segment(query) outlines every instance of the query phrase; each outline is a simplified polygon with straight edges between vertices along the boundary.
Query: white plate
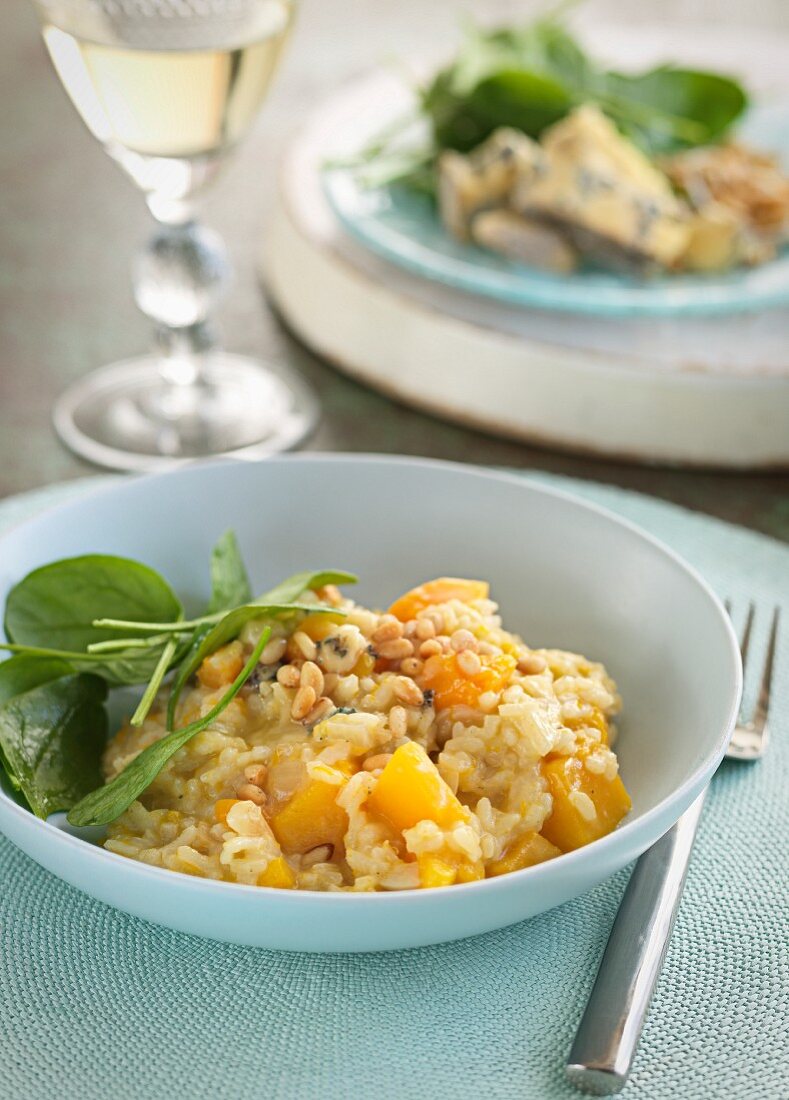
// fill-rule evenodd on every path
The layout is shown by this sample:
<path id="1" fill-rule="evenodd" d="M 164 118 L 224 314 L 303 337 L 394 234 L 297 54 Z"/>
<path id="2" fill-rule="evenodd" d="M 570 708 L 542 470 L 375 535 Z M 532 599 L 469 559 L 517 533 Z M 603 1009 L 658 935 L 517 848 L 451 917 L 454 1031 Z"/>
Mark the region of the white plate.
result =
<path id="1" fill-rule="evenodd" d="M 218 535 L 230 526 L 236 529 L 257 590 L 299 569 L 332 566 L 359 573 L 358 599 L 380 607 L 418 581 L 444 573 L 488 578 L 508 626 L 535 644 L 573 649 L 606 662 L 625 699 L 618 752 L 634 809 L 619 829 L 597 843 L 539 866 L 490 880 L 444 889 L 385 894 L 332 894 L 275 890 L 202 880 L 124 859 L 64 830 L 59 817 L 41 822 L 0 791 L 0 830 L 47 869 L 91 895 L 132 914 L 187 932 L 255 946 L 314 951 L 395 949 L 460 938 L 507 925 L 573 898 L 625 865 L 664 833 L 709 780 L 724 752 L 738 706 L 742 678 L 737 643 L 722 607 L 698 576 L 669 550 L 632 526 L 595 507 L 516 477 L 443 463 L 358 456 L 292 456 L 256 463 L 220 462 L 117 483 L 28 520 L 0 538 L 0 599 L 30 569 L 57 558 L 88 552 L 118 553 L 143 560 L 161 571 L 182 595 L 195 599 L 206 594 L 208 554 Z"/>

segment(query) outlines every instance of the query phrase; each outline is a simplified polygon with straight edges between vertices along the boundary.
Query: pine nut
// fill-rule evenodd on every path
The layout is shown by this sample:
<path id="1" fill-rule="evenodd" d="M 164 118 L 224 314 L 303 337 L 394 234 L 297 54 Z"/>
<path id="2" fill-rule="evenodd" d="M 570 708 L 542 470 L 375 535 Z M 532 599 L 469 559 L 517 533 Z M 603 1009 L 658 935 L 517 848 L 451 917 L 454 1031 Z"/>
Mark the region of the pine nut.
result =
<path id="1" fill-rule="evenodd" d="M 315 643 L 304 631 L 297 631 L 292 637 L 293 643 L 300 651 L 306 660 L 314 660 L 317 652 Z"/>
<path id="2" fill-rule="evenodd" d="M 276 664 L 284 656 L 287 646 L 287 639 L 283 638 L 277 638 L 269 641 L 262 651 L 260 659 L 260 663 L 264 665 Z"/>
<path id="3" fill-rule="evenodd" d="M 313 687 L 307 686 L 301 686 L 296 694 L 291 709 L 291 717 L 296 721 L 302 721 L 312 709 L 317 701 L 317 695 Z"/>
<path id="4" fill-rule="evenodd" d="M 413 644 L 408 640 L 404 638 L 391 639 L 376 647 L 379 656 L 388 660 L 401 660 L 404 658 L 412 656 L 414 652 Z"/>
<path id="5" fill-rule="evenodd" d="M 442 652 L 449 652 L 451 649 L 451 644 L 449 636 L 445 634 L 437 634 L 436 641 L 440 644 Z"/>
<path id="6" fill-rule="evenodd" d="M 244 768 L 244 774 L 247 782 L 259 788 L 263 787 L 265 783 L 268 771 L 266 764 L 251 764 Z"/>
<path id="7" fill-rule="evenodd" d="M 536 654 L 523 655 L 519 658 L 517 667 L 520 672 L 526 675 L 534 675 L 544 672 L 548 664 L 543 657 Z"/>
<path id="8" fill-rule="evenodd" d="M 423 666 L 423 662 L 415 657 L 409 657 L 402 660 L 400 667 L 401 672 L 407 676 L 414 677 L 421 673 Z"/>
<path id="9" fill-rule="evenodd" d="M 401 737 L 407 735 L 407 713 L 404 707 L 396 705 L 391 708 L 389 715 L 389 727 L 392 733 L 396 737 Z"/>
<path id="10" fill-rule="evenodd" d="M 266 796 L 259 786 L 249 783 L 245 783 L 238 788 L 237 795 L 240 800 L 245 801 L 250 801 L 259 806 L 263 806 L 266 801 Z"/>
<path id="11" fill-rule="evenodd" d="M 417 621 L 413 619 L 406 622 L 404 626 L 404 636 L 412 640 L 416 637 Z"/>
<path id="12" fill-rule="evenodd" d="M 316 590 L 316 594 L 321 601 L 332 606 L 338 606 L 342 601 L 342 595 L 339 588 L 331 584 L 327 584 Z"/>
<path id="13" fill-rule="evenodd" d="M 372 635 L 372 642 L 377 645 L 403 637 L 403 625 L 395 618 L 384 617 L 377 628 Z"/>
<path id="14" fill-rule="evenodd" d="M 477 647 L 477 640 L 473 634 L 468 630 L 462 628 L 455 631 L 452 635 L 450 641 L 451 646 L 454 651 L 459 653 L 468 650 L 476 651 Z"/>
<path id="15" fill-rule="evenodd" d="M 309 712 L 304 719 L 304 724 L 310 727 L 316 725 L 334 711 L 335 707 L 331 699 L 323 695 Z"/>
<path id="16" fill-rule="evenodd" d="M 399 700 L 407 705 L 420 706 L 424 699 L 423 693 L 413 680 L 404 676 L 399 676 L 395 678 L 393 686 L 394 694 Z"/>
<path id="17" fill-rule="evenodd" d="M 300 684 L 304 687 L 311 687 L 315 692 L 316 696 L 322 695 L 324 687 L 324 676 L 318 665 L 311 661 L 306 661 L 302 667 L 300 675 Z"/>
<path id="18" fill-rule="evenodd" d="M 419 649 L 419 657 L 425 660 L 432 656 L 440 654 L 443 652 L 441 644 L 436 638 L 426 640 L 422 643 Z"/>
<path id="19" fill-rule="evenodd" d="M 417 621 L 416 632 L 416 636 L 419 640 L 423 641 L 434 638 L 436 634 L 436 628 L 434 622 L 428 618 L 422 618 Z"/>
<path id="20" fill-rule="evenodd" d="M 462 674 L 468 677 L 472 677 L 478 674 L 481 670 L 482 665 L 479 656 L 472 649 L 464 649 L 457 653 L 457 665 Z"/>
<path id="21" fill-rule="evenodd" d="M 279 668 L 276 675 L 277 680 L 283 687 L 290 688 L 298 687 L 300 683 L 300 671 L 295 665 L 289 664 Z"/>
<path id="22" fill-rule="evenodd" d="M 340 677 L 335 673 L 325 673 L 323 677 L 324 683 L 324 691 L 327 695 L 331 695 L 339 683 Z"/>
<path id="23" fill-rule="evenodd" d="M 363 770 L 368 771 L 372 771 L 384 768 L 393 755 L 390 753 L 380 753 L 366 759 L 363 765 Z"/>
<path id="24" fill-rule="evenodd" d="M 482 655 L 492 656 L 500 652 L 497 647 L 486 641 L 478 641 L 477 652 Z"/>
<path id="25" fill-rule="evenodd" d="M 330 861 L 333 855 L 334 847 L 330 844 L 324 844 L 316 847 L 304 854 L 301 861 L 302 869 L 306 869 L 320 863 L 324 863 Z"/>

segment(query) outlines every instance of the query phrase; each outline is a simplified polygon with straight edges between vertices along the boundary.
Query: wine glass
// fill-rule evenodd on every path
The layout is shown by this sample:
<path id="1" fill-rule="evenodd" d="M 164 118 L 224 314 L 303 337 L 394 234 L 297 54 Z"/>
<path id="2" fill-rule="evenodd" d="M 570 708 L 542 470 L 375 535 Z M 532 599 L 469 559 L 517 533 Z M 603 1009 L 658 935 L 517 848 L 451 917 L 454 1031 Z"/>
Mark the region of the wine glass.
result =
<path id="1" fill-rule="evenodd" d="M 227 283 L 230 270 L 221 238 L 195 221 L 195 199 L 216 176 L 228 154 L 249 129 L 264 98 L 292 22 L 294 0 L 33 0 L 41 21 L 44 40 L 61 82 L 89 129 L 141 189 L 158 228 L 133 265 L 134 296 L 139 307 L 155 324 L 155 352 L 99 369 L 71 388 L 55 404 L 54 421 L 61 438 L 75 451 L 93 462 L 119 469 L 152 470 L 179 460 L 214 454 L 261 455 L 295 446 L 314 425 L 318 406 L 308 388 L 287 370 L 221 350 L 210 322 L 211 312 Z"/>

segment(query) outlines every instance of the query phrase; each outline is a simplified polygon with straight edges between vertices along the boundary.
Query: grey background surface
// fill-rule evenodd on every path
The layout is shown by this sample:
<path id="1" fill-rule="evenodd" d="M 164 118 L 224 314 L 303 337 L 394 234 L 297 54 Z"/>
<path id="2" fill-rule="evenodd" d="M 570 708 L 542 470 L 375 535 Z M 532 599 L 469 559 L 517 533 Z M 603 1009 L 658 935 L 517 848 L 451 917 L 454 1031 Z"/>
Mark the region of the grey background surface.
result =
<path id="1" fill-rule="evenodd" d="M 132 254 L 143 242 L 151 224 L 141 197 L 85 129 L 62 90 L 41 44 L 32 7 L 24 0 L 6 0 L 0 44 L 0 496 L 94 471 L 62 448 L 51 429 L 49 415 L 53 399 L 62 388 L 91 369 L 146 349 L 149 333 L 131 298 L 129 267 Z M 452 46 L 461 9 L 484 19 L 519 19 L 538 9 L 536 4 L 508 2 L 458 3 L 448 0 L 303 0 L 296 30 L 271 98 L 249 139 L 203 206 L 206 221 L 226 236 L 236 268 L 236 284 L 220 315 L 228 347 L 286 360 L 305 374 L 317 390 L 325 409 L 321 425 L 307 445 L 312 449 L 379 450 L 536 468 L 609 482 L 660 496 L 789 539 L 789 478 L 783 474 L 738 475 L 641 468 L 558 454 L 498 440 L 446 424 L 401 407 L 352 383 L 314 357 L 285 332 L 267 305 L 256 280 L 255 266 L 281 148 L 313 105 L 348 78 L 390 58 Z M 592 0 L 574 14 L 580 25 L 653 23 L 676 19 L 676 36 L 704 36 L 705 27 L 723 23 L 743 28 L 743 42 L 754 24 L 789 34 L 789 5 L 783 0 L 765 0 L 747 5 L 731 0 L 663 0 L 651 4 Z"/>

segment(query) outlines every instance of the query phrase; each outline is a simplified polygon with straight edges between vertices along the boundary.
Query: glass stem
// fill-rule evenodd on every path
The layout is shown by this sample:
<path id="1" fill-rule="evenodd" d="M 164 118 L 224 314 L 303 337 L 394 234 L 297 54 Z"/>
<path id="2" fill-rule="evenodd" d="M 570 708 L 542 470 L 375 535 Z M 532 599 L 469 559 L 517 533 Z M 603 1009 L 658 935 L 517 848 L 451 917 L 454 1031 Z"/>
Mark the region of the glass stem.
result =
<path id="1" fill-rule="evenodd" d="M 192 420 L 199 435 L 199 421 L 205 409 L 210 387 L 206 374 L 206 361 L 218 344 L 210 318 L 217 303 L 227 288 L 230 270 L 223 242 L 219 236 L 189 217 L 183 221 L 159 221 L 157 229 L 135 261 L 133 272 L 134 295 L 139 308 L 153 322 L 162 386 L 150 398 L 146 413 L 166 422 L 179 421 L 182 430 L 185 421 Z"/>

